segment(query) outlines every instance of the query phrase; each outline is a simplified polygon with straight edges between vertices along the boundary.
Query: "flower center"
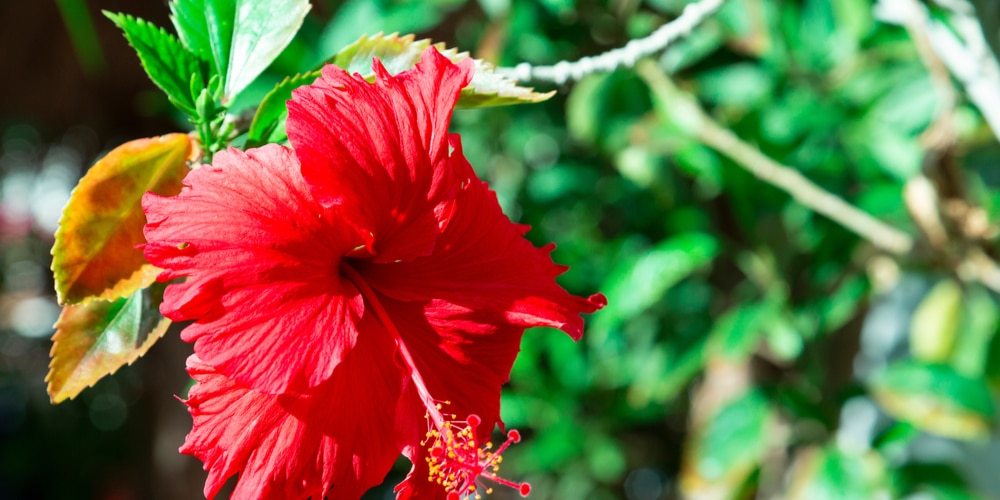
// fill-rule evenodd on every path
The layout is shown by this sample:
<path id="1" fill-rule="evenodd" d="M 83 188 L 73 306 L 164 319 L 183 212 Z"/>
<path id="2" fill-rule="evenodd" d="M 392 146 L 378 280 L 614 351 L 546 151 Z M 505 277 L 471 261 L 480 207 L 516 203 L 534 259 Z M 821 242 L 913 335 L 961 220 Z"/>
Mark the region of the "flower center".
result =
<path id="1" fill-rule="evenodd" d="M 393 338 L 420 398 L 426 409 L 425 417 L 428 422 L 428 431 L 421 445 L 427 447 L 429 454 L 426 459 L 429 469 L 428 480 L 441 485 L 448 494 L 447 500 L 459 500 L 463 498 L 482 499 L 480 491 L 490 494 L 493 490 L 482 483 L 480 477 L 514 489 L 526 497 L 531 489 L 528 483 L 517 483 L 496 476 L 502 459 L 501 453 L 512 444 L 520 441 L 520 433 L 515 430 L 510 430 L 505 441 L 494 452 L 492 442 L 488 441 L 481 446 L 477 440 L 476 429 L 481 423 L 480 417 L 472 413 L 465 421 L 457 421 L 455 414 L 442 414 L 442 405 L 431 396 L 411 354 L 387 312 L 374 291 L 357 271 L 345 262 L 341 262 L 340 272 L 356 286 L 365 301 L 366 309 L 371 311 Z"/>

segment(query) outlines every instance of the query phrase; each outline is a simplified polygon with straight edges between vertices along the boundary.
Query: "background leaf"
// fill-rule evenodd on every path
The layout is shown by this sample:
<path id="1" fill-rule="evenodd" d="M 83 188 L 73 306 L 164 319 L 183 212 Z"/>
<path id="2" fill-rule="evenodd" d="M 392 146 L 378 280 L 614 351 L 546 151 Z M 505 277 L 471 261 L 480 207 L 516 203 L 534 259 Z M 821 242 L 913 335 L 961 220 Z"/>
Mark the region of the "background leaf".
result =
<path id="1" fill-rule="evenodd" d="M 767 400 L 758 391 L 750 391 L 725 404 L 706 424 L 704 428 L 694 439 L 685 458 L 683 481 L 687 482 L 686 490 L 699 489 L 699 484 L 711 485 L 713 491 L 722 488 L 732 491 L 738 488 L 759 464 L 768 446 L 769 427 L 773 416 Z"/>
<path id="2" fill-rule="evenodd" d="M 308 0 L 237 0 L 235 12 L 235 25 L 232 32 L 232 42 L 228 58 L 229 64 L 225 72 L 224 100 L 228 101 L 234 97 L 263 72 L 288 44 L 298 31 L 310 7 Z"/>
<path id="3" fill-rule="evenodd" d="M 930 363 L 946 361 L 952 354 L 961 318 L 963 294 L 960 285 L 951 279 L 945 279 L 937 283 L 921 302 L 915 311 L 911 320 L 910 335 L 910 349 L 914 358 Z"/>
<path id="4" fill-rule="evenodd" d="M 896 418 L 929 432 L 958 439 L 983 439 L 989 434 L 994 414 L 993 401 L 985 381 L 980 378 L 970 378 L 957 373 L 950 365 L 936 364 L 926 364 L 913 361 L 903 361 L 894 363 L 872 381 L 872 392 L 875 398 L 888 413 Z"/>
<path id="5" fill-rule="evenodd" d="M 163 195 L 172 195 L 180 192 L 182 180 L 188 171 L 187 161 L 192 156 L 193 144 L 186 134 L 170 134 L 160 137 L 130 141 L 113 150 L 97 162 L 79 182 L 63 212 L 52 251 L 52 264 L 58 296 L 61 304 L 77 303 L 92 298 L 110 300 L 125 296 L 152 282 L 158 271 L 147 263 L 138 246 L 145 242 L 142 231 L 146 220 L 141 208 L 141 198 L 148 190 Z"/>
<path id="6" fill-rule="evenodd" d="M 660 243 L 646 252 L 637 255 L 635 259 L 621 262 L 610 274 L 602 289 L 608 298 L 608 306 L 595 315 L 594 328 L 612 328 L 621 321 L 634 316 L 658 301 L 668 289 L 681 280 L 711 262 L 718 252 L 718 243 L 710 235 L 695 233 L 673 237 Z"/>
<path id="7" fill-rule="evenodd" d="M 171 321 L 160 315 L 159 308 L 165 284 L 155 284 L 150 287 L 135 291 L 131 296 L 112 301 L 96 300 L 83 304 L 66 306 L 55 326 L 56 330 L 53 340 L 50 368 L 46 380 L 51 401 L 56 403 L 73 398 L 86 388 L 91 386 L 103 377 L 114 373 L 122 366 L 130 364 L 143 355 L 166 331 Z"/>
<path id="8" fill-rule="evenodd" d="M 852 498 L 880 498 L 885 496 L 885 465 L 878 455 L 872 454 L 848 453 L 831 445 L 820 449 L 804 450 L 792 477 L 789 498 L 797 500 L 832 500 Z"/>
<path id="9" fill-rule="evenodd" d="M 128 42 L 136 51 L 143 67 L 152 81 L 165 92 L 170 100 L 178 109 L 192 116 L 196 114 L 195 98 L 192 94 L 192 76 L 196 82 L 196 91 L 201 91 L 207 81 L 207 72 L 198 58 L 184 47 L 179 40 L 164 30 L 141 19 L 125 14 L 115 14 L 105 11 L 105 15 L 115 23 L 123 31 Z"/>

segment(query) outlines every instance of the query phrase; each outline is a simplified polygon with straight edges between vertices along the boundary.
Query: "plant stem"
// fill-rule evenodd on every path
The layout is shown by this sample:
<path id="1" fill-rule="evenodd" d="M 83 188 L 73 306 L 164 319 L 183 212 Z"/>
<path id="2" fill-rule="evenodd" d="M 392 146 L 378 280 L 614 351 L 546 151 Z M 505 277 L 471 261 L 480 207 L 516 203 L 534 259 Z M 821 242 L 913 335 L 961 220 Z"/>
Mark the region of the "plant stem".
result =
<path id="1" fill-rule="evenodd" d="M 612 71 L 621 67 L 631 67 L 641 58 L 664 49 L 671 43 L 688 34 L 696 27 L 722 7 L 726 0 L 702 0 L 686 6 L 679 17 L 663 25 L 647 37 L 629 41 L 625 46 L 591 57 L 584 57 L 576 61 L 562 61 L 550 66 L 534 66 L 529 63 L 521 63 L 512 68 L 497 68 L 496 72 L 518 81 L 552 82 L 560 85 L 569 81 L 576 81 L 589 74 Z"/>
<path id="2" fill-rule="evenodd" d="M 692 133 L 705 144 L 731 160 L 738 166 L 748 171 L 760 179 L 786 192 L 801 204 L 825 216 L 880 248 L 893 254 L 902 255 L 909 253 L 915 244 L 912 237 L 846 202 L 839 197 L 817 185 L 793 168 L 781 164 L 764 154 L 757 148 L 748 144 L 712 119 L 694 99 L 677 89 L 657 64 L 650 60 L 642 60 L 635 68 L 659 99 L 674 103 L 680 100 L 686 101 L 679 112 L 685 112 L 691 115 L 691 122 L 696 128 Z"/>

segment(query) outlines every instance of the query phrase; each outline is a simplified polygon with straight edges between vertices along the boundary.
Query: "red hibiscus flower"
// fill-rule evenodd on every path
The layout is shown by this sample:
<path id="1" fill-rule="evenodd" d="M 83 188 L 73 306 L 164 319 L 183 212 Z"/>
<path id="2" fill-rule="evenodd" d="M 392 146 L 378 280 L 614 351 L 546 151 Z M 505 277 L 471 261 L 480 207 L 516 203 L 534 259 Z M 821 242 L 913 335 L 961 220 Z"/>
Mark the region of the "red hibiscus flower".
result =
<path id="1" fill-rule="evenodd" d="M 147 194 L 142 203 L 147 217 L 145 256 L 163 270 L 159 280 L 187 279 L 167 287 L 161 311 L 175 321 L 194 320 L 181 335 L 195 346 L 187 368 L 197 382 L 186 401 L 195 423 L 181 451 L 201 458 L 209 474 L 204 493 L 212 498 L 229 476 L 240 474 L 234 498 L 355 498 L 381 481 L 401 452 L 413 461 L 414 469 L 398 490 L 399 498 L 459 498 L 498 483 L 527 492 L 527 486 L 495 477 L 500 451 L 519 437 L 513 430 L 504 444 L 493 449 L 485 442 L 499 420 L 500 386 L 507 381 L 525 327 L 554 326 L 579 340 L 584 326 L 580 316 L 604 305 L 604 296 L 575 297 L 558 286 L 554 278 L 566 269 L 550 261 L 551 246 L 536 249 L 522 236 L 528 228 L 511 223 L 463 156 L 459 136 L 447 133 L 452 108 L 474 69 L 470 59 L 456 65 L 429 48 L 416 68 L 393 77 L 375 60 L 375 83 L 328 66 L 315 84 L 296 91 L 289 105 L 288 132 L 293 149 L 276 145 L 218 153 L 213 164 L 191 171 L 179 196 L 168 198 Z"/>

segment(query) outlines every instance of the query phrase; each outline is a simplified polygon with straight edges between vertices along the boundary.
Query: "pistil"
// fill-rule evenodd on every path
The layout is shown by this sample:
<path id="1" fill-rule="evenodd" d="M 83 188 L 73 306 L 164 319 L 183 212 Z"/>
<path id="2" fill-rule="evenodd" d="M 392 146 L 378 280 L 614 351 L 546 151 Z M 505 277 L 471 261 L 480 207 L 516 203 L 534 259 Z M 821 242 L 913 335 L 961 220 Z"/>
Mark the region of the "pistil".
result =
<path id="1" fill-rule="evenodd" d="M 421 444 L 429 449 L 426 459 L 429 470 L 428 480 L 441 485 L 448 494 L 448 500 L 458 500 L 465 498 L 482 499 L 482 493 L 490 494 L 493 490 L 482 482 L 480 478 L 515 489 L 523 496 L 527 496 L 531 489 L 529 483 L 517 483 L 497 476 L 502 459 L 501 453 L 512 444 L 520 441 L 520 432 L 510 429 L 504 442 L 494 451 L 492 442 L 488 441 L 481 445 L 477 437 L 477 428 L 482 422 L 478 415 L 471 414 L 463 421 L 458 421 L 456 415 L 442 413 L 443 405 L 432 397 L 409 350 L 377 295 L 360 274 L 344 261 L 340 267 L 341 273 L 356 286 L 365 301 L 366 310 L 370 310 L 393 338 L 420 399 L 426 409 L 425 417 L 428 421 L 428 430 Z"/>

